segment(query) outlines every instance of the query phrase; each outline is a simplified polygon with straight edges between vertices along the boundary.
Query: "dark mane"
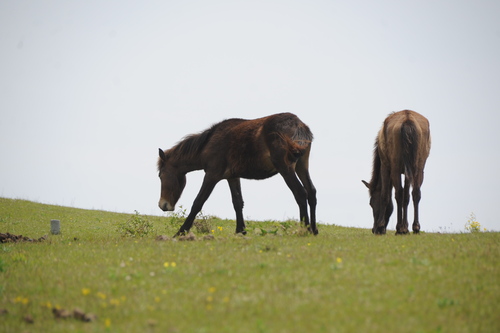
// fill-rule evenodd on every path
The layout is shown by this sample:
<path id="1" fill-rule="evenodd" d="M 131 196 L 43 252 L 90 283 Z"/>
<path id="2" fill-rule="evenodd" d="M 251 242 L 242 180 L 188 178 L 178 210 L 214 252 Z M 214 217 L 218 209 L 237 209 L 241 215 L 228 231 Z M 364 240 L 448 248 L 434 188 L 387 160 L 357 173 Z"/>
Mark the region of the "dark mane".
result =
<path id="1" fill-rule="evenodd" d="M 203 148 L 209 140 L 215 129 L 218 124 L 217 124 L 200 133 L 188 135 L 175 145 L 171 150 L 175 151 L 176 155 L 189 157 L 198 154 Z"/>
<path id="2" fill-rule="evenodd" d="M 159 171 L 163 168 L 164 162 L 162 158 L 158 158 L 157 163 L 157 172 L 161 172 Z"/>
<path id="3" fill-rule="evenodd" d="M 171 156 L 181 156 L 190 157 L 199 154 L 200 152 L 209 140 L 218 124 L 216 124 L 211 127 L 203 132 L 186 136 L 173 147 L 164 153 L 167 159 Z M 157 168 L 159 172 L 161 170 L 165 162 L 163 159 L 159 158 L 157 164 Z"/>
<path id="4" fill-rule="evenodd" d="M 370 183 L 371 185 L 369 189 L 370 195 L 372 196 L 377 189 L 380 179 L 380 174 L 381 162 L 379 152 L 378 138 L 377 138 L 374 145 L 373 154 L 373 163 L 372 174 Z"/>

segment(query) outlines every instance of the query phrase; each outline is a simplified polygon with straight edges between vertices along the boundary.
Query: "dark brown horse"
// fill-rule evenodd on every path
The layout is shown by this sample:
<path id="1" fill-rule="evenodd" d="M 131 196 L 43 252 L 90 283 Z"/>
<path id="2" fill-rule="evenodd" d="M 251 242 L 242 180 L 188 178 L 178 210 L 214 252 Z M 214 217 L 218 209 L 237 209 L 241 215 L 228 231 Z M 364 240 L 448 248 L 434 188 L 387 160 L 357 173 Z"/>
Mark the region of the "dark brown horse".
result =
<path id="1" fill-rule="evenodd" d="M 425 163 L 430 151 L 431 144 L 429 122 L 425 117 L 416 112 L 408 110 L 404 110 L 389 115 L 385 120 L 383 126 L 379 132 L 375 142 L 372 177 L 370 183 L 362 181 L 369 188 L 370 200 L 370 205 L 373 211 L 374 223 L 372 231 L 375 234 L 385 234 L 389 219 L 393 211 L 392 194 L 392 187 L 395 187 L 395 196 L 397 204 L 397 217 L 396 234 L 408 234 L 408 226 L 407 210 L 409 203 L 409 189 L 411 184 L 414 210 L 413 233 L 420 232 L 419 213 L 418 209 L 421 196 L 421 187 L 423 180 Z M 401 174 L 405 175 L 404 188 L 401 181 Z"/>
<path id="2" fill-rule="evenodd" d="M 243 215 L 243 201 L 241 191 L 240 178 L 251 179 L 265 179 L 280 173 L 293 194 L 299 207 L 301 221 L 307 226 L 312 233 L 317 234 L 315 211 L 316 207 L 316 190 L 311 180 L 308 169 L 308 162 L 313 136 L 309 128 L 296 116 L 290 113 L 281 113 L 253 120 L 229 119 L 216 124 L 201 133 L 188 136 L 172 148 L 165 151 L 159 150 L 158 170 L 161 181 L 161 195 L 158 206 L 164 211 L 173 211 L 186 183 L 186 173 L 202 169 L 206 172 L 202 185 L 188 216 L 176 235 L 184 234 L 189 231 L 196 216 L 218 182 L 224 178 L 228 181 L 236 214 L 236 233 L 246 233 Z M 308 202 L 310 207 L 310 221 L 307 206 Z"/>

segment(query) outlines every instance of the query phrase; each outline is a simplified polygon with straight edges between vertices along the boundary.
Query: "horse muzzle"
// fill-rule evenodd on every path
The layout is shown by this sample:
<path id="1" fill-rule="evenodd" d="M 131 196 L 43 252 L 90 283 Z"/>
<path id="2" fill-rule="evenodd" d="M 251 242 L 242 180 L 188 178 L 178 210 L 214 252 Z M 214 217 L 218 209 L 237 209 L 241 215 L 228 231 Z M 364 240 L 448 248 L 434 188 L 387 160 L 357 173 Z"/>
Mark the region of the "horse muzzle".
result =
<path id="1" fill-rule="evenodd" d="M 158 204 L 160 209 L 164 211 L 174 211 L 175 207 L 175 206 L 172 205 L 165 200 L 164 199 L 160 199 L 159 204 Z"/>

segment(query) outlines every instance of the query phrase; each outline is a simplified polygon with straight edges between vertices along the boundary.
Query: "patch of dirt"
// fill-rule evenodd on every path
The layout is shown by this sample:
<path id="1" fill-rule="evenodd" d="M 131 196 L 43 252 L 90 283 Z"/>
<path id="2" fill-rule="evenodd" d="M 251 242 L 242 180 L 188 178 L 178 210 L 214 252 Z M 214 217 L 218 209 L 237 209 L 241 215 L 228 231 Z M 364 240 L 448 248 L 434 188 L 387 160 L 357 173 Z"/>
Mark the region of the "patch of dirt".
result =
<path id="1" fill-rule="evenodd" d="M 33 319 L 32 315 L 28 314 L 24 316 L 23 319 L 26 323 L 31 324 L 33 324 L 34 323 L 34 319 Z"/>
<path id="2" fill-rule="evenodd" d="M 0 243 L 19 242 L 39 242 L 43 241 L 47 239 L 47 235 L 45 235 L 37 239 L 30 238 L 22 235 L 15 235 L 8 233 L 0 233 Z"/>
<path id="3" fill-rule="evenodd" d="M 209 235 L 204 235 L 203 238 L 204 241 L 215 240 L 215 239 L 214 235 L 208 234 Z"/>
<path id="4" fill-rule="evenodd" d="M 195 235 L 191 232 L 186 235 L 182 235 L 177 238 L 179 242 L 180 241 L 195 241 L 197 239 Z"/>
<path id="5" fill-rule="evenodd" d="M 97 316 L 95 314 L 91 313 L 85 313 L 82 309 L 76 308 L 72 312 L 64 309 L 59 309 L 53 308 L 52 311 L 53 314 L 55 319 L 65 319 L 72 318 L 85 322 L 93 322 L 97 320 Z"/>

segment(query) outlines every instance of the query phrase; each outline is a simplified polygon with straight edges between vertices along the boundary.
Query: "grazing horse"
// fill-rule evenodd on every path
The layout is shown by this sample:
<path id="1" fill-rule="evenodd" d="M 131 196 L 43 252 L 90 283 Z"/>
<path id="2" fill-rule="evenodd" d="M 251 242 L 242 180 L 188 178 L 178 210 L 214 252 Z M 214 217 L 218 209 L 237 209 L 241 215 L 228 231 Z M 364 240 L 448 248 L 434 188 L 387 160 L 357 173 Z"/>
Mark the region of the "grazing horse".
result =
<path id="1" fill-rule="evenodd" d="M 193 203 L 190 213 L 176 235 L 184 234 L 189 231 L 196 216 L 218 182 L 225 178 L 228 182 L 236 215 L 236 233 L 246 234 L 243 216 L 243 201 L 240 182 L 240 178 L 251 179 L 265 179 L 280 173 L 293 194 L 299 207 L 301 220 L 313 234 L 317 234 L 315 211 L 316 207 L 316 190 L 309 175 L 308 163 L 313 136 L 309 128 L 296 115 L 289 113 L 281 113 L 253 120 L 235 119 L 225 120 L 198 134 L 189 135 L 172 148 L 165 151 L 159 149 L 158 169 L 161 186 L 161 195 L 158 206 L 164 211 L 173 211 L 186 183 L 186 174 L 191 171 L 203 169 L 205 174 L 201 188 Z M 310 207 L 310 221 L 307 206 L 308 202 Z"/>
<path id="2" fill-rule="evenodd" d="M 361 181 L 368 187 L 370 196 L 370 205 L 373 211 L 374 223 L 372 231 L 375 234 L 385 234 L 389 219 L 393 211 L 392 194 L 392 187 L 395 187 L 395 196 L 397 204 L 397 217 L 396 234 L 408 234 L 408 227 L 407 209 L 409 204 L 409 186 L 413 188 L 412 192 L 414 211 L 414 221 L 412 227 L 415 234 L 420 232 L 419 213 L 418 209 L 421 196 L 421 187 L 423 180 L 425 163 L 430 151 L 431 144 L 429 122 L 425 117 L 416 112 L 408 110 L 405 110 L 388 115 L 375 141 L 372 177 L 371 182 Z M 401 181 L 401 174 L 405 175 L 404 188 Z"/>

